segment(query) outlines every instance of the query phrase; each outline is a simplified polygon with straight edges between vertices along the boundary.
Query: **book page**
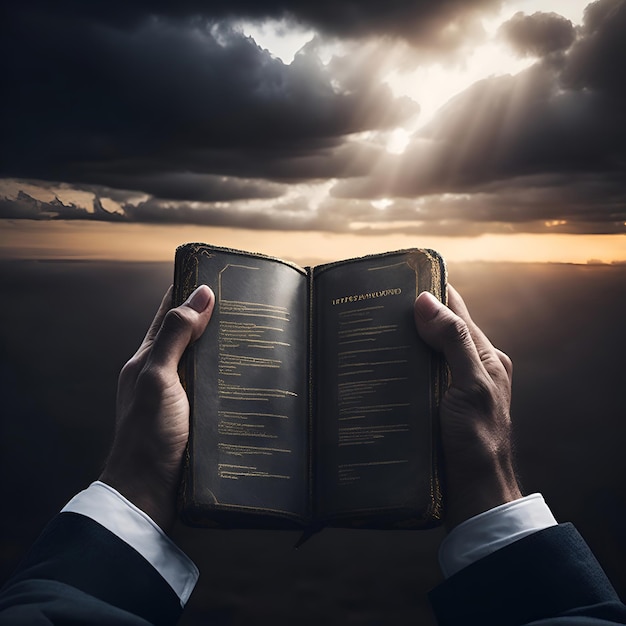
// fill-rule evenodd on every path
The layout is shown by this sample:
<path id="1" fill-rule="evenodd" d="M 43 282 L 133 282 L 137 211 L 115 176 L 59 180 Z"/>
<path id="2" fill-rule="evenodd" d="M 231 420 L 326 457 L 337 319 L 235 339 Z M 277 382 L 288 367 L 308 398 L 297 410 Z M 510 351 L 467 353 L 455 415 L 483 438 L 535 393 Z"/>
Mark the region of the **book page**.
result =
<path id="1" fill-rule="evenodd" d="M 427 508 L 432 501 L 433 383 L 432 354 L 418 337 L 413 320 L 413 304 L 420 287 L 416 259 L 404 254 L 371 257 L 324 268 L 314 275 L 314 300 L 317 317 L 316 340 L 316 372 L 318 384 L 316 395 L 317 506 L 321 517 L 341 516 L 348 513 Z M 423 283 L 430 284 L 431 276 L 425 275 Z"/>
<path id="2" fill-rule="evenodd" d="M 211 285 L 216 295 L 215 309 L 207 330 L 195 347 L 194 415 L 191 440 L 197 496 L 221 507 L 241 511 L 261 509 L 266 513 L 287 513 L 303 517 L 307 511 L 308 432 L 307 409 L 307 330 L 308 300 L 306 275 L 294 268 L 283 263 L 259 257 L 217 251 L 199 258 L 197 282 Z"/>

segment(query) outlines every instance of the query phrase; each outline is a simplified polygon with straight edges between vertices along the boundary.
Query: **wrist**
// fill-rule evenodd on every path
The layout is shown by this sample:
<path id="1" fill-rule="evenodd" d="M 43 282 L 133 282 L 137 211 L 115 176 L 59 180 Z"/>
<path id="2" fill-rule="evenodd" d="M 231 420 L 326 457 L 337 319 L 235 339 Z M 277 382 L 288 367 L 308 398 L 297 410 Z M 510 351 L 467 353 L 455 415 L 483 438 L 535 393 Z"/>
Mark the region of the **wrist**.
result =
<path id="1" fill-rule="evenodd" d="M 129 501 L 152 519 L 166 534 L 171 531 L 176 517 L 176 490 L 166 487 L 162 489 L 156 488 L 152 481 L 145 481 L 125 475 L 118 476 L 106 467 L 98 479 L 117 491 Z"/>
<path id="2" fill-rule="evenodd" d="M 463 522 L 479 514 L 506 503 L 522 498 L 523 496 L 511 464 L 507 467 L 496 468 L 491 472 L 482 476 L 466 474 L 462 476 L 447 476 L 447 506 L 444 524 L 447 533 Z"/>

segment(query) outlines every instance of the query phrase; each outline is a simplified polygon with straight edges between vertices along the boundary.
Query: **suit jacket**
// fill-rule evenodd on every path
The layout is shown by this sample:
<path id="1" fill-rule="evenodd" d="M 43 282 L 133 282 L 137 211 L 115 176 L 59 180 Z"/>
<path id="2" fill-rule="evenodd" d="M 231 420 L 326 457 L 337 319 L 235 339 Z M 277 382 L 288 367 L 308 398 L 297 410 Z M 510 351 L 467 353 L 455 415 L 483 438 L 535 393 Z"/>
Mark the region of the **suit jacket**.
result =
<path id="1" fill-rule="evenodd" d="M 163 625 L 176 623 L 182 610 L 178 596 L 151 564 L 126 543 L 92 519 L 78 514 L 65 512 L 58 515 L 52 520 L 0 592 L 0 624 L 13 626 L 47 624 L 121 624 L 130 626 Z"/>
<path id="2" fill-rule="evenodd" d="M 461 570 L 432 591 L 430 599 L 440 626 L 523 626 L 606 626 L 626 623 L 626 610 L 599 564 L 582 538 L 571 524 L 562 524 L 538 532 L 505 547 Z"/>
<path id="3" fill-rule="evenodd" d="M 47 527 L 0 593 L 0 624 L 13 626 L 47 624 L 119 624 L 131 626 L 175 624 L 182 612 L 179 599 L 169 585 L 142 556 L 112 533 L 91 519 L 74 513 L 60 513 Z M 612 626 L 626 623 L 626 610 L 590 550 L 572 525 L 566 524 L 543 530 L 514 543 L 463 569 L 436 588 L 430 596 L 440 626 Z"/>

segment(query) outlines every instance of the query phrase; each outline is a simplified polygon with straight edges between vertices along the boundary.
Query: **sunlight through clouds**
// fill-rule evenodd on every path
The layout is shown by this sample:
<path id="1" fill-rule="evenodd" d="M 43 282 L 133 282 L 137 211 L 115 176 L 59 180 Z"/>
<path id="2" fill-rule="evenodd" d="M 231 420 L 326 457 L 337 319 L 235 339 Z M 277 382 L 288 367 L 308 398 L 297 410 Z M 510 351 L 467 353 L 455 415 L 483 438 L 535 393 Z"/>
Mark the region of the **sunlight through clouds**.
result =
<path id="1" fill-rule="evenodd" d="M 395 128 L 390 134 L 387 141 L 386 148 L 387 152 L 393 154 L 402 154 L 410 143 L 410 135 L 408 131 L 403 128 Z"/>
<path id="2" fill-rule="evenodd" d="M 349 233 L 369 239 L 406 233 L 419 238 L 539 235 L 623 235 L 626 218 L 623 64 L 626 5 L 622 0 L 598 0 L 590 5 L 580 0 L 466 0 L 462 2 L 400 2 L 393 12 L 378 3 L 337 0 L 309 4 L 236 0 L 188 9 L 163 4 L 157 13 L 118 9 L 100 13 L 89 3 L 60 2 L 67 10 L 52 36 L 46 27 L 47 5 L 39 4 L 37 20 L 19 4 L 8 36 L 0 45 L 10 60 L 8 80 L 15 88 L 0 104 L 10 122 L 3 145 L 6 167 L 0 171 L 0 220 L 37 220 L 45 230 L 53 220 L 204 226 L 257 230 L 259 241 L 270 232 Z M 66 86 L 62 96 L 80 116 L 59 105 L 58 85 Z M 121 90 L 133 96 L 119 99 Z"/>
<path id="3" fill-rule="evenodd" d="M 412 130 L 421 129 L 432 121 L 438 111 L 451 99 L 479 80 L 493 76 L 518 73 L 534 64 L 534 59 L 519 59 L 505 46 L 491 38 L 491 39 L 477 46 L 467 56 L 453 64 L 429 63 L 418 66 L 414 71 L 403 71 L 393 70 L 385 79 L 396 96 L 407 96 L 415 100 L 420 106 L 420 113 Z"/>
<path id="4" fill-rule="evenodd" d="M 288 65 L 292 63 L 296 54 L 300 49 L 314 38 L 315 32 L 311 30 L 299 28 L 295 25 L 284 20 L 266 20 L 262 21 L 240 21 L 235 23 L 245 35 L 252 37 L 260 47 L 268 50 L 275 57 L 281 59 L 283 63 Z"/>

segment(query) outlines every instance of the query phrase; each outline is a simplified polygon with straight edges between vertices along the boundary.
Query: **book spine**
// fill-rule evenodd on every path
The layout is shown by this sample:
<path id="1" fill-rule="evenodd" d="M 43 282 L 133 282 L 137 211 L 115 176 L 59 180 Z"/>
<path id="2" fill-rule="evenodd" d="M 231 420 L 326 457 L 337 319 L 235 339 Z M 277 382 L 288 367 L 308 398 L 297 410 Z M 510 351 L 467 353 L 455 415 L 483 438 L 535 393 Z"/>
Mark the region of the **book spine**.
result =
<path id="1" fill-rule="evenodd" d="M 177 306 L 183 303 L 196 288 L 198 280 L 198 270 L 197 245 L 189 244 L 177 248 L 175 258 L 173 300 L 172 305 Z M 179 511 L 184 515 L 188 513 L 188 509 L 193 501 L 193 474 L 191 464 L 189 441 L 184 451 L 183 464 L 184 468 L 178 495 L 178 503 Z M 195 400 L 194 386 L 195 372 L 193 353 L 193 348 L 187 350 L 183 356 L 179 368 L 179 375 L 181 383 L 187 394 L 190 407 L 190 415 L 193 415 Z M 192 434 L 193 425 L 190 421 L 190 438 Z"/>
<path id="2" fill-rule="evenodd" d="M 315 389 L 313 377 L 315 372 L 314 365 L 314 342 L 315 322 L 313 292 L 313 268 L 307 267 L 307 296 L 308 320 L 307 371 L 308 409 L 307 413 L 308 429 L 308 521 L 309 525 L 316 517 L 316 507 L 315 478 L 316 474 L 315 459 L 315 444 L 316 440 L 315 425 L 315 400 L 314 393 Z"/>

